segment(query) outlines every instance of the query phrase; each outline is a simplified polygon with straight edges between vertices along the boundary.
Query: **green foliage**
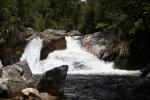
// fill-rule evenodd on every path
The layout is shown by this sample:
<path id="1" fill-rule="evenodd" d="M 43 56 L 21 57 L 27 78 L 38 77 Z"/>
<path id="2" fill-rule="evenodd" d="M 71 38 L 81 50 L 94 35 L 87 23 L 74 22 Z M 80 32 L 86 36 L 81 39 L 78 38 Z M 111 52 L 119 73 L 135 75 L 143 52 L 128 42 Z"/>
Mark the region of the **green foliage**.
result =
<path id="1" fill-rule="evenodd" d="M 101 30 L 108 27 L 108 24 L 104 23 L 98 23 L 95 28 Z"/>
<path id="2" fill-rule="evenodd" d="M 32 27 L 40 31 L 46 29 L 46 28 L 63 29 L 68 30 L 77 29 L 81 31 L 81 32 L 85 34 L 90 33 L 97 31 L 107 30 L 105 29 L 112 30 L 115 34 L 119 30 L 126 34 L 122 36 L 127 36 L 132 35 L 141 30 L 143 30 L 147 28 L 150 28 L 150 5 L 149 0 L 86 0 L 86 2 L 82 2 L 81 0 L 5 0 L 7 1 L 0 0 L 0 27 L 15 21 L 19 19 L 26 26 Z"/>
<path id="3" fill-rule="evenodd" d="M 15 21 L 19 19 L 24 25 L 28 27 L 32 27 L 40 31 L 41 31 L 47 28 L 64 29 L 68 30 L 75 29 L 77 28 L 78 24 L 78 15 L 81 1 L 79 0 L 5 0 L 7 1 L 0 0 L 0 27 L 1 27 Z"/>

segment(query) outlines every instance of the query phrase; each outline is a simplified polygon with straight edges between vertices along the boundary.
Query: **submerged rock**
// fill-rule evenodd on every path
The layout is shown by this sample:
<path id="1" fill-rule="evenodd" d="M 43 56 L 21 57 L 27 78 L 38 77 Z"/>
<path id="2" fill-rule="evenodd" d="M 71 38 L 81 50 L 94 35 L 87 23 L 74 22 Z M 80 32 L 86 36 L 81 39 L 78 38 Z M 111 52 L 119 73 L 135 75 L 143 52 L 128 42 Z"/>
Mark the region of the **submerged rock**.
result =
<path id="1" fill-rule="evenodd" d="M 39 80 L 36 86 L 37 89 L 41 92 L 46 92 L 51 95 L 58 96 L 63 95 L 64 89 L 65 78 L 66 78 L 68 67 L 67 65 L 64 65 L 57 68 L 55 68 L 44 73 Z"/>

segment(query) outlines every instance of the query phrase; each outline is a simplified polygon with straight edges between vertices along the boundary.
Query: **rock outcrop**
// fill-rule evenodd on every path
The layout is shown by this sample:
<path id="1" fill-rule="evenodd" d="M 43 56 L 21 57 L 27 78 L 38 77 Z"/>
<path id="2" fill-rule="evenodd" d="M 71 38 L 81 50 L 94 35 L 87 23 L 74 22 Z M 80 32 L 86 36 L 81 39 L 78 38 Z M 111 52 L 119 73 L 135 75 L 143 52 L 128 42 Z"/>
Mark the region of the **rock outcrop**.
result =
<path id="1" fill-rule="evenodd" d="M 13 68 L 8 66 L 8 67 L 3 68 L 3 70 L 2 79 L 3 79 L 5 84 L 7 85 L 8 91 L 8 95 L 15 95 L 19 93 L 22 89 L 27 88 L 27 84 L 26 83 L 24 79 L 23 81 L 23 79 L 19 73 L 14 69 Z"/>
<path id="2" fill-rule="evenodd" d="M 63 95 L 64 90 L 64 86 L 65 80 L 67 74 L 68 66 L 66 65 L 61 66 L 57 68 L 55 68 L 46 72 L 41 76 L 37 79 L 39 79 L 38 81 L 36 80 L 32 77 L 32 73 L 27 63 L 27 61 L 22 61 L 15 64 L 7 66 L 2 68 L 2 75 L 0 78 L 0 97 L 4 98 L 5 97 L 15 97 L 15 99 L 20 98 L 18 99 L 24 98 L 40 100 L 49 100 L 49 98 L 53 98 L 52 100 L 57 98 L 57 96 L 59 96 Z M 35 89 L 36 88 L 38 89 Z M 45 99 L 42 99 L 43 98 Z"/>
<path id="3" fill-rule="evenodd" d="M 67 65 L 64 65 L 57 68 L 55 68 L 44 73 L 41 77 L 37 83 L 36 88 L 41 92 L 47 92 L 47 93 L 52 95 L 57 96 L 63 95 L 64 89 L 65 78 L 66 78 L 68 67 Z"/>
<path id="4" fill-rule="evenodd" d="M 104 38 L 103 34 L 101 32 L 97 32 L 93 34 L 89 34 L 84 36 L 83 37 L 81 40 L 81 44 L 85 47 L 87 51 L 95 55 L 99 58 L 102 58 L 103 59 L 106 52 L 108 48 L 108 40 Z"/>
<path id="5" fill-rule="evenodd" d="M 64 36 L 54 36 L 53 34 L 47 33 L 47 30 L 46 32 L 42 32 L 41 31 L 40 36 L 43 40 L 43 46 L 41 52 L 41 59 L 45 59 L 48 55 L 49 53 L 55 50 L 59 50 L 67 48 L 66 47 L 66 41 Z"/>
<path id="6" fill-rule="evenodd" d="M 32 78 L 32 73 L 26 61 L 21 61 L 23 62 L 19 62 L 15 64 L 7 66 L 2 68 L 2 75 L 0 81 L 0 91 L 1 89 L 0 95 L 4 95 L 2 94 L 5 93 L 5 96 L 12 96 L 17 94 L 21 92 L 22 90 L 23 89 L 28 87 L 32 87 L 36 86 L 34 85 L 35 83 L 33 79 Z"/>

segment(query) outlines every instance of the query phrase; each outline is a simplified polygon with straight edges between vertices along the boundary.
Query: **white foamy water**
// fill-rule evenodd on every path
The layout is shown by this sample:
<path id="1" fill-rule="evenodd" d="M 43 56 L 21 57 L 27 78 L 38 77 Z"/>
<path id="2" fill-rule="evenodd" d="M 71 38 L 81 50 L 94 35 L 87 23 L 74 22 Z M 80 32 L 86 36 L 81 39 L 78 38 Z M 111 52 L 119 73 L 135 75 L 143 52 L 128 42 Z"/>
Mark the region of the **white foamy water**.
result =
<path id="1" fill-rule="evenodd" d="M 46 71 L 62 65 L 67 65 L 69 66 L 69 70 L 68 73 L 71 74 L 116 74 L 123 75 L 127 74 L 132 75 L 136 75 L 140 73 L 139 71 L 131 71 L 115 69 L 113 67 L 114 64 L 112 63 L 107 63 L 101 60 L 100 60 L 95 56 L 94 55 L 83 50 L 79 40 L 78 41 L 77 37 L 66 37 L 67 45 L 67 49 L 63 50 L 55 51 L 49 54 L 47 58 L 47 59 L 40 61 L 40 52 L 43 44 L 43 40 L 38 37 L 36 37 L 28 44 L 20 60 L 22 61 L 26 59 L 31 69 L 34 74 L 40 74 Z"/>

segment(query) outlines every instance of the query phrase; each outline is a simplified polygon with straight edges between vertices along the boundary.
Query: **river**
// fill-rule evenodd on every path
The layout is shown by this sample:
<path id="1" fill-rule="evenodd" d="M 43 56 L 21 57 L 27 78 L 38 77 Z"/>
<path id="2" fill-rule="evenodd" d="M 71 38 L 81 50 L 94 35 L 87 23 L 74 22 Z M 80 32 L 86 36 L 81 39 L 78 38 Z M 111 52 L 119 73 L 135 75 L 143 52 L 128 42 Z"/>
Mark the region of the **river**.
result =
<path id="1" fill-rule="evenodd" d="M 27 45 L 23 54 L 20 60 L 22 61 L 26 59 L 34 75 L 35 74 L 41 74 L 46 71 L 62 65 L 68 65 L 69 69 L 66 81 L 65 88 L 65 96 L 64 100 L 117 100 L 150 100 L 150 96 L 148 96 L 150 92 L 150 83 L 149 78 L 141 79 L 139 78 L 140 72 L 139 70 L 127 71 L 129 70 L 122 70 L 115 68 L 114 63 L 112 62 L 105 62 L 99 59 L 95 56 L 92 54 L 85 51 L 83 47 L 82 47 L 78 38 L 79 37 L 66 37 L 67 47 L 66 49 L 62 50 L 55 51 L 50 53 L 49 54 L 47 58 L 43 60 L 40 60 L 40 54 L 43 43 L 43 40 L 38 37 L 36 37 Z"/>

